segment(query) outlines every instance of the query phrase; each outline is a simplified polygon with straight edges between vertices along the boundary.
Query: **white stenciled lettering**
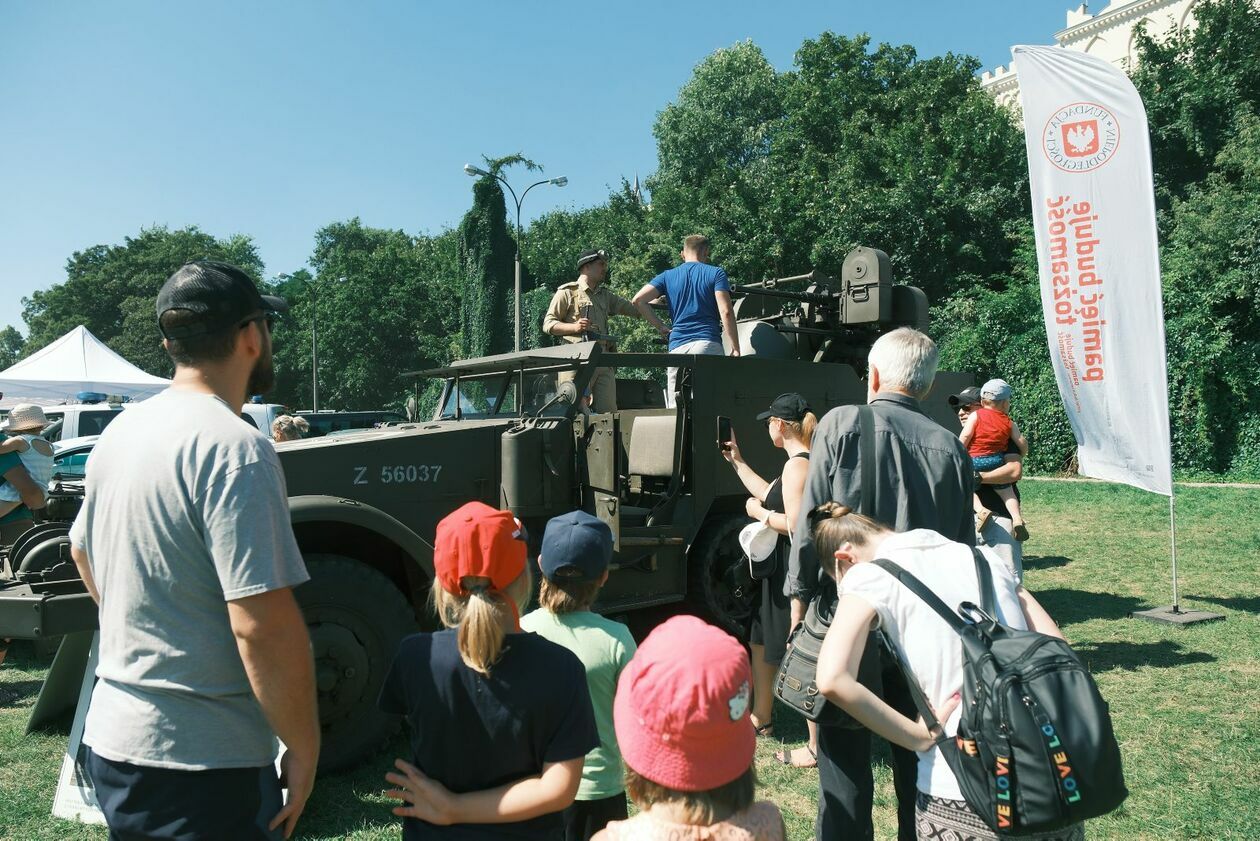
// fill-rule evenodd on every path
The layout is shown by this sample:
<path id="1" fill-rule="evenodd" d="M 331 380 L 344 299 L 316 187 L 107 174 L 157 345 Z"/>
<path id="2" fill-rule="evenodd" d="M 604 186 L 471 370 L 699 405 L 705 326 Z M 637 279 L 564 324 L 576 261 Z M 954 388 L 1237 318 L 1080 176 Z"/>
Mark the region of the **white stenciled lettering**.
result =
<path id="1" fill-rule="evenodd" d="M 443 465 L 409 464 L 411 465 L 381 465 L 379 479 L 382 484 L 420 484 L 436 482 L 442 469 Z"/>

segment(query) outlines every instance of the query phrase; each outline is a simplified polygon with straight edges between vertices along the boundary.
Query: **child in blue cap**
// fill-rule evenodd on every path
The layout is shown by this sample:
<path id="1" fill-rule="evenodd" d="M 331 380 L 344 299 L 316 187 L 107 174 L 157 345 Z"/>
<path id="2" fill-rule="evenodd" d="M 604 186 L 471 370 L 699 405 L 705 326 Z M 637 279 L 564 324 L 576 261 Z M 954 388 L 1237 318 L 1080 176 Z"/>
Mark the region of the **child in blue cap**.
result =
<path id="1" fill-rule="evenodd" d="M 539 565 L 543 576 L 539 596 L 540 607 L 521 619 L 522 630 L 533 632 L 572 651 L 584 663 L 600 744 L 586 756 L 576 801 L 564 811 L 565 841 L 587 841 L 611 820 L 626 820 L 627 812 L 621 757 L 613 725 L 613 704 L 619 676 L 637 649 L 628 627 L 590 610 L 607 578 L 613 551 L 613 538 L 609 525 L 584 511 L 574 511 L 549 520 L 543 536 Z"/>

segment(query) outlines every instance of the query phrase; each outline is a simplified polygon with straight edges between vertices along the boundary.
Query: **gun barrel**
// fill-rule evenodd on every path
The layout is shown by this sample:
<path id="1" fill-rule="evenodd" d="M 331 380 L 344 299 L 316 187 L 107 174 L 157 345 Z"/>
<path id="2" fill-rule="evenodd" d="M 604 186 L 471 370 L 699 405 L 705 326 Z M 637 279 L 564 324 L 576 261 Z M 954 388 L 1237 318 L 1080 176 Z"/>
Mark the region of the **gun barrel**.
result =
<path id="1" fill-rule="evenodd" d="M 821 293 L 797 292 L 754 285 L 732 284 L 732 292 L 736 294 L 762 296 L 796 301 L 806 303 L 823 304 L 833 302 L 838 298 L 838 293 L 825 294 Z"/>

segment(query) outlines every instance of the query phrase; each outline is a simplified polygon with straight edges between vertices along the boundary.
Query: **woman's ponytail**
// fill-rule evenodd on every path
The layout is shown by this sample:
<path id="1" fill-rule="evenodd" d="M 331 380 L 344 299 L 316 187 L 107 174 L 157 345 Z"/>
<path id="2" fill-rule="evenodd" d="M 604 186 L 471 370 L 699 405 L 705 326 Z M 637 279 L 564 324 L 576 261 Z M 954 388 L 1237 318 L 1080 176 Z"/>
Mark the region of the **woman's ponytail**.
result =
<path id="1" fill-rule="evenodd" d="M 473 590 L 465 603 L 457 634 L 457 643 L 461 658 L 466 666 L 488 677 L 491 668 L 501 654 L 505 637 L 503 614 L 507 609 L 502 595 L 483 588 Z"/>
<path id="2" fill-rule="evenodd" d="M 855 512 L 849 507 L 837 502 L 825 502 L 814 509 L 808 514 L 818 558 L 823 559 L 824 568 L 828 569 L 835 552 L 845 544 L 864 545 L 874 536 L 888 530 L 885 526 L 871 518 Z"/>
<path id="3" fill-rule="evenodd" d="M 457 629 L 457 644 L 461 659 L 465 665 L 487 677 L 502 653 L 506 637 L 506 626 L 518 626 L 520 613 L 528 603 L 532 588 L 532 579 L 527 566 L 524 571 L 501 591 L 490 589 L 488 579 L 465 578 L 463 585 L 469 595 L 457 595 L 446 591 L 436 579 L 430 592 L 435 611 L 445 627 Z"/>
<path id="4" fill-rule="evenodd" d="M 800 436 L 803 444 L 807 447 L 812 447 L 812 439 L 818 423 L 818 419 L 814 413 L 810 412 L 806 412 L 800 424 Z"/>

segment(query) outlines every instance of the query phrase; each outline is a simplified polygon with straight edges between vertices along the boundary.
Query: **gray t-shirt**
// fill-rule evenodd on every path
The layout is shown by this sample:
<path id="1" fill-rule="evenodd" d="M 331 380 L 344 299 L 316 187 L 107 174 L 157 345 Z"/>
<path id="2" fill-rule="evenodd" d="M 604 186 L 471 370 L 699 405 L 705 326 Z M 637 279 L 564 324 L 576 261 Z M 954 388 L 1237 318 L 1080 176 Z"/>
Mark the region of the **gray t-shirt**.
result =
<path id="1" fill-rule="evenodd" d="M 274 760 L 275 739 L 250 686 L 228 619 L 226 602 L 304 583 L 309 577 L 291 529 L 284 478 L 272 443 L 215 396 L 172 389 L 128 409 L 105 429 L 91 456 L 84 504 L 71 530 L 72 545 L 87 552 L 100 597 L 100 658 L 83 740 L 104 758 L 140 765 L 193 770 L 264 766 Z"/>

